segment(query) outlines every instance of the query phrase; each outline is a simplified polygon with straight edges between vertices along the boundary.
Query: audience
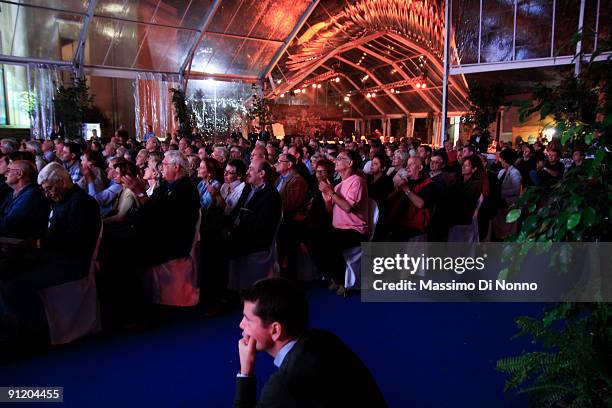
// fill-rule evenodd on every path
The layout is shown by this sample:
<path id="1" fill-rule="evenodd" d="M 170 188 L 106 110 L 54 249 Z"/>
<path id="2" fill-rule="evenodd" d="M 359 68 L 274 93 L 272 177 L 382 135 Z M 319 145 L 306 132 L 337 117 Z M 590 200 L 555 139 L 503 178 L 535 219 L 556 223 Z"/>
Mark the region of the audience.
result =
<path id="1" fill-rule="evenodd" d="M 475 152 L 474 145 L 448 142 L 438 151 L 418 140 L 356 142 L 349 138 L 331 143 L 305 137 L 266 142 L 254 139 L 252 144 L 239 136 L 222 144 L 171 136 L 163 143 L 151 133 L 143 145 L 123 133 L 102 144 L 94 140 L 80 143 L 59 139 L 22 141 L 0 140 L 0 236 L 40 242 L 34 258 L 10 259 L 0 274 L 0 294 L 21 323 L 45 321 L 38 302 L 31 300 L 38 289 L 84 277 L 100 230 L 100 219 L 105 219 L 100 259 L 103 308 L 118 298 L 118 314 L 137 315 L 136 303 L 142 301 L 142 274 L 147 267 L 188 255 L 192 246 L 196 221 L 201 213 L 200 236 L 201 303 L 207 314 L 215 314 L 228 298 L 228 263 L 267 253 L 285 278 L 296 279 L 298 257 L 310 257 L 319 272 L 331 281 L 328 288 L 344 295 L 345 251 L 373 238 L 378 241 L 447 240 L 450 226 L 469 225 L 482 195 L 479 219 L 481 239 L 503 240 L 516 232 L 517 223 L 505 223 L 506 214 L 526 186 L 532 185 L 545 189 L 563 178 L 565 170 L 559 143 L 499 147 L 498 164 Z M 571 169 L 581 168 L 587 159 L 582 150 L 572 152 Z M 371 200 L 379 208 L 379 221 L 375 231 L 370 223 Z M 491 219 L 493 235 L 487 237 Z"/>

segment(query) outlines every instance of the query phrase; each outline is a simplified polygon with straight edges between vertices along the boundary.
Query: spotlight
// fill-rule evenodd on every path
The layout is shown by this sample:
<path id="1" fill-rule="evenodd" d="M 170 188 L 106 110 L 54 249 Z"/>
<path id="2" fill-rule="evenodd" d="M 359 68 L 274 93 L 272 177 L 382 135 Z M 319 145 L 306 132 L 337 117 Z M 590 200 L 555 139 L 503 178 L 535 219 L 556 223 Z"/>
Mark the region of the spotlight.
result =
<path id="1" fill-rule="evenodd" d="M 298 94 L 302 91 L 300 89 L 296 89 L 292 92 L 294 92 L 294 94 Z"/>
<path id="2" fill-rule="evenodd" d="M 314 84 L 313 82 L 312 87 L 313 88 L 317 88 L 317 84 Z"/>
<path id="3" fill-rule="evenodd" d="M 336 83 L 340 82 L 340 78 L 338 77 L 336 77 L 335 80 Z"/>
<path id="4" fill-rule="evenodd" d="M 317 86 L 316 87 L 320 89 L 322 86 L 321 84 L 317 84 Z"/>
<path id="5" fill-rule="evenodd" d="M 394 88 L 391 88 L 390 91 L 391 93 L 395 93 L 395 92 Z"/>
<path id="6" fill-rule="evenodd" d="M 421 88 L 421 83 L 417 82 L 416 84 L 416 88 L 419 89 Z"/>
<path id="7" fill-rule="evenodd" d="M 421 88 L 424 89 L 428 86 L 427 85 L 424 81 L 421 85 Z"/>
<path id="8" fill-rule="evenodd" d="M 366 96 L 366 98 L 370 98 L 373 96 L 369 93 L 367 93 Z"/>
<path id="9" fill-rule="evenodd" d="M 283 93 L 279 96 L 282 98 L 286 95 Z"/>
<path id="10" fill-rule="evenodd" d="M 375 98 L 376 97 L 376 93 L 374 91 L 371 95 L 372 98 Z"/>
<path id="11" fill-rule="evenodd" d="M 344 99 L 345 102 L 348 102 L 350 98 L 348 97 L 350 96 L 345 96 Z"/>

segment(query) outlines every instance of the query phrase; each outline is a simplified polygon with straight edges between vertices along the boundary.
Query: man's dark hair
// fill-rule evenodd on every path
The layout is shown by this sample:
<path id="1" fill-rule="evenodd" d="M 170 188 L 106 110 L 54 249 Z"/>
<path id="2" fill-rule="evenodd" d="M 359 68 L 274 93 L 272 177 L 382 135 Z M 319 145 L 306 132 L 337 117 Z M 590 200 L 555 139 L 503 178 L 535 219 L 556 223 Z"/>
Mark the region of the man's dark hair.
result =
<path id="1" fill-rule="evenodd" d="M 272 181 L 274 179 L 275 175 L 274 169 L 273 169 L 271 164 L 267 161 L 266 162 L 265 160 L 261 162 L 259 166 L 258 171 L 264 171 L 265 173 L 265 182 L 268 183 Z"/>
<path id="2" fill-rule="evenodd" d="M 448 161 L 447 156 L 443 151 L 438 150 L 438 151 L 433 152 L 431 158 L 436 157 L 440 157 L 443 161 L 443 166 L 446 166 Z"/>
<path id="3" fill-rule="evenodd" d="M 226 164 L 229 166 L 233 166 L 236 170 L 236 176 L 241 179 L 245 176 L 247 168 L 245 162 L 241 159 L 232 159 Z"/>
<path id="4" fill-rule="evenodd" d="M 350 150 L 345 150 L 344 153 L 346 153 L 348 157 L 352 162 L 352 169 L 354 172 L 361 168 L 362 166 L 361 167 L 362 162 L 361 157 L 356 151 Z"/>
<path id="5" fill-rule="evenodd" d="M 127 175 L 135 177 L 139 175 L 139 170 L 137 166 L 133 162 L 125 160 L 124 158 L 119 158 L 122 160 L 118 160 L 113 163 L 113 168 L 120 171 L 121 175 Z"/>
<path id="6" fill-rule="evenodd" d="M 506 162 L 511 165 L 514 165 L 517 157 L 515 151 L 511 149 L 505 149 L 501 151 L 499 155 L 501 159 L 502 159 Z"/>
<path id="7" fill-rule="evenodd" d="M 78 143 L 74 142 L 70 142 L 65 144 L 66 148 L 67 146 L 71 154 L 75 154 L 75 160 L 79 160 L 82 151 L 81 147 Z"/>
<path id="8" fill-rule="evenodd" d="M 288 162 L 292 163 L 292 167 L 295 167 L 297 163 L 297 160 L 295 156 L 291 154 L 287 153 L 288 154 L 284 154 L 280 155 L 283 156 Z"/>
<path id="9" fill-rule="evenodd" d="M 254 314 L 260 318 L 265 326 L 275 322 L 281 323 L 287 335 L 291 337 L 297 337 L 303 334 L 309 328 L 309 318 L 308 303 L 305 295 L 302 289 L 293 281 L 283 278 L 271 278 L 257 281 L 242 293 L 242 301 L 255 303 Z"/>
<path id="10" fill-rule="evenodd" d="M 384 173 L 390 167 L 392 163 L 388 156 L 384 153 L 379 152 L 374 155 L 373 159 L 377 158 L 381 164 L 381 169 Z"/>
<path id="11" fill-rule="evenodd" d="M 17 161 L 21 160 L 28 161 L 32 163 L 35 163 L 35 155 L 31 152 L 27 151 L 23 151 L 17 150 L 18 151 L 11 152 L 8 156 L 10 161 Z"/>

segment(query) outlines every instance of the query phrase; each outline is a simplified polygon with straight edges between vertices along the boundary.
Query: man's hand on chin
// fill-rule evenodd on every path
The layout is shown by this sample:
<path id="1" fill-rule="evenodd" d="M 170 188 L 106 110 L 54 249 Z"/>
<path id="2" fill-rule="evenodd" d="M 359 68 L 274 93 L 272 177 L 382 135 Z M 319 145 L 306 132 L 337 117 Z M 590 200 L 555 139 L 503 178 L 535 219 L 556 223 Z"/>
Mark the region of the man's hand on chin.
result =
<path id="1" fill-rule="evenodd" d="M 256 357 L 256 341 L 254 338 L 247 335 L 245 335 L 239 340 L 238 344 L 240 363 L 240 374 L 251 376 L 254 370 Z"/>

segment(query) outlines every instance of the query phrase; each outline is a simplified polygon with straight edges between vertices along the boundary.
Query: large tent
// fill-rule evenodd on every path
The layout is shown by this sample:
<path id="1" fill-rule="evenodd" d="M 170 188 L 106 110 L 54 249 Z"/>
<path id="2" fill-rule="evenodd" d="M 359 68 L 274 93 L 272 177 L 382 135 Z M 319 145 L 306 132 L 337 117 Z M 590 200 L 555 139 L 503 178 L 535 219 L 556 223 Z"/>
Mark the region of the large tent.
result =
<path id="1" fill-rule="evenodd" d="M 336 93 L 336 100 L 349 108 L 346 117 L 361 121 L 376 118 L 382 121 L 383 130 L 389 129 L 392 118 L 433 117 L 435 133 L 443 132 L 443 115 L 459 116 L 467 110 L 469 86 L 464 74 L 510 69 L 572 64 L 579 65 L 588 55 L 575 59 L 576 53 L 591 54 L 609 38 L 612 2 L 608 0 L 445 0 L 191 0 L 0 0 L 0 63 L 50 67 L 96 77 L 165 81 L 185 87 L 191 81 L 211 79 L 233 83 L 230 94 L 245 101 L 252 93 L 250 84 L 257 83 L 265 96 L 280 103 L 309 102 L 313 96 L 299 95 L 303 89 L 323 83 L 325 95 Z M 572 34 L 580 30 L 589 35 L 576 45 L 571 42 Z M 445 21 L 450 21 L 447 37 Z"/>

